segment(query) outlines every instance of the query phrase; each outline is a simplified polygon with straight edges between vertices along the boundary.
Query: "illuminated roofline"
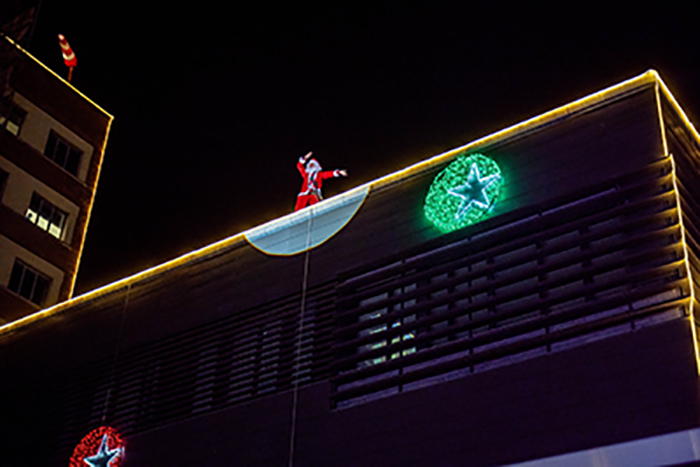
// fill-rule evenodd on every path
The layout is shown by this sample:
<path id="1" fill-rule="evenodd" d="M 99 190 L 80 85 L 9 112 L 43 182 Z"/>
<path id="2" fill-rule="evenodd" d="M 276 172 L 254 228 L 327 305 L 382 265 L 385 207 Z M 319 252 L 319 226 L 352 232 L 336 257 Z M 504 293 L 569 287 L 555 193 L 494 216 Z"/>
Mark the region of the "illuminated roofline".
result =
<path id="1" fill-rule="evenodd" d="M 79 271 L 83 252 L 91 217 L 92 212 L 94 205 L 97 189 L 99 182 L 104 161 L 105 153 L 113 118 L 109 115 L 105 135 L 100 154 L 94 186 L 90 189 L 92 193 L 86 214 L 86 220 L 82 235 L 82 240 L 80 244 L 75 266 L 75 272 L 72 276 L 71 282 L 69 288 L 69 299 L 72 298 L 74 291 L 78 273 Z M 0 334 L 2 331 L 2 327 L 0 327 Z"/>
<path id="2" fill-rule="evenodd" d="M 349 192 L 362 187 L 369 189 L 386 187 L 401 179 L 422 172 L 442 163 L 459 153 L 482 147 L 489 143 L 535 130 L 564 117 L 573 115 L 596 104 L 602 103 L 643 86 L 655 83 L 661 83 L 662 89 L 698 137 L 685 115 L 675 101 L 655 70 L 650 70 L 638 76 L 574 101 L 568 104 L 486 136 L 472 142 L 359 186 Z M 59 313 L 71 307 L 105 295 L 133 283 L 178 267 L 188 262 L 229 248 L 239 242 L 246 242 L 245 231 L 143 271 L 99 288 L 80 296 L 12 322 L 0 327 L 0 336 L 14 331 L 36 321 Z M 292 213 L 270 222 L 280 221 L 295 213 Z M 322 202 L 345 196 L 343 193 Z"/>
<path id="3" fill-rule="evenodd" d="M 230 247 L 237 242 L 245 242 L 245 231 L 223 240 L 191 252 L 182 256 L 106 285 L 92 291 L 33 314 L 12 322 L 0 327 L 0 336 L 36 321 L 56 314 L 71 307 L 91 300 L 107 294 L 133 283 L 180 266 L 190 261 L 198 258 Z"/>
<path id="4" fill-rule="evenodd" d="M 378 179 L 370 183 L 375 187 L 388 185 L 394 183 L 397 178 L 402 178 L 417 172 L 422 172 L 442 163 L 448 159 L 460 153 L 480 148 L 492 142 L 516 136 L 521 133 L 527 133 L 543 127 L 553 121 L 576 114 L 586 109 L 615 97 L 622 95 L 631 90 L 660 81 L 658 73 L 654 70 L 650 70 L 640 75 L 574 101 L 570 103 L 539 115 L 461 146 Z"/>
<path id="5" fill-rule="evenodd" d="M 663 114 L 659 90 L 663 88 L 664 92 L 667 97 L 693 134 L 697 140 L 698 136 L 694 128 L 683 111 L 665 86 L 659 77 L 655 86 L 655 100 L 656 100 L 660 131 L 663 145 L 664 157 L 670 159 L 672 170 L 672 174 L 673 192 L 675 197 L 680 228 L 683 253 L 683 260 L 686 270 L 686 276 L 688 280 L 688 285 L 690 293 L 689 306 L 689 322 L 691 331 L 696 367 L 696 376 L 700 374 L 700 349 L 698 345 L 698 339 L 694 312 L 695 296 L 695 290 L 686 237 L 686 230 L 684 224 L 682 205 L 677 177 L 677 169 L 674 156 L 669 151 Z"/>
<path id="6" fill-rule="evenodd" d="M 9 37 L 5 36 L 4 37 L 7 41 L 18 50 L 47 71 L 64 84 L 109 118 L 110 122 L 113 118 L 113 116 L 97 104 L 91 99 L 77 89 L 67 81 L 44 64 Z"/>
<path id="7" fill-rule="evenodd" d="M 686 126 L 690 131 L 693 136 L 698 144 L 700 144 L 700 135 L 680 105 L 670 91 L 662 79 L 657 75 L 657 81 L 663 93 L 668 100 L 679 115 Z"/>

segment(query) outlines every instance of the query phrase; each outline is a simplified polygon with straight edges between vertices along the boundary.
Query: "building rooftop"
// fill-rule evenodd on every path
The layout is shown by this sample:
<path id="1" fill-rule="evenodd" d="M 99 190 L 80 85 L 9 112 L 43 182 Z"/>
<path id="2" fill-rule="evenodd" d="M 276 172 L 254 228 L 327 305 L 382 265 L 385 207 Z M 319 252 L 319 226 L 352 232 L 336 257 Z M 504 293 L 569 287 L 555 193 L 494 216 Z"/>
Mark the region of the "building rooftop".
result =
<path id="1" fill-rule="evenodd" d="M 289 462 L 307 465 L 498 465 L 547 458 L 555 462 L 680 443 L 687 447 L 700 422 L 696 302 L 700 249 L 700 138 L 657 74 L 650 72 L 351 190 L 311 207 L 264 224 L 0 328 L 0 372 L 16 376 L 2 386 L 2 398 L 15 401 L 1 430 L 9 455 L 24 459 L 38 436 L 45 452 L 31 452 L 35 463 L 63 462 L 81 438 L 108 425 L 127 441 L 127 454 L 142 463 L 199 463 L 205 459 L 223 464 L 278 465 Z M 436 208 L 434 193 L 446 193 L 442 200 Z"/>
<path id="2" fill-rule="evenodd" d="M 76 306 L 109 294 L 117 290 L 142 282 L 146 282 L 157 276 L 201 262 L 207 258 L 248 243 L 263 252 L 272 255 L 292 255 L 305 251 L 307 247 L 314 248 L 327 240 L 344 227 L 358 210 L 369 193 L 387 188 L 410 179 L 443 164 L 457 154 L 466 152 L 492 150 L 500 145 L 540 132 L 574 117 L 588 113 L 613 102 L 621 100 L 642 90 L 652 88 L 663 95 L 670 103 L 696 144 L 700 146 L 700 136 L 657 72 L 650 70 L 640 75 L 574 101 L 446 152 L 354 188 L 301 211 L 295 212 L 232 236 L 131 276 L 125 278 L 0 327 L 0 337 L 19 330 L 38 321 L 73 310 Z M 110 119 L 112 117 L 65 81 L 28 54 L 34 63 L 59 80 L 92 106 Z M 313 217 L 310 240 L 306 238 L 306 228 Z"/>

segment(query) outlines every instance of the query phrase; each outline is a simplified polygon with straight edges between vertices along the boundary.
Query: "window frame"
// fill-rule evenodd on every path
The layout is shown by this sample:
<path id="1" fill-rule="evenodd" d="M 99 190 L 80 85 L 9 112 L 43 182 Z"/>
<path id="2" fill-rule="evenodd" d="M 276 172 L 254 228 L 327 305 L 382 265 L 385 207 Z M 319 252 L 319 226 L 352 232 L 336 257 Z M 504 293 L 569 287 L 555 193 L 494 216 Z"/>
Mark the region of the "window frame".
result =
<path id="1" fill-rule="evenodd" d="M 26 118 L 27 113 L 28 112 L 14 102 L 10 96 L 0 100 L 0 126 L 15 136 L 19 136 L 23 124 Z M 15 126 L 17 130 L 7 127 L 11 124 Z"/>
<path id="2" fill-rule="evenodd" d="M 24 262 L 16 258 L 11 272 L 10 279 L 7 286 L 9 290 L 42 307 L 48 296 L 52 281 L 51 278 L 28 265 Z M 25 280 L 28 278 L 27 271 L 35 277 L 28 279 L 33 282 L 28 288 Z M 38 290 L 37 284 L 42 284 Z M 12 284 L 17 281 L 16 285 Z"/>
<path id="3" fill-rule="evenodd" d="M 50 131 L 44 151 L 43 155 L 67 172 L 76 177 L 78 177 L 81 162 L 84 154 L 83 150 L 78 148 L 59 135 L 54 129 Z M 61 154 L 60 145 L 65 146 L 65 154 Z M 76 158 L 71 159 L 71 155 Z"/>
<path id="4" fill-rule="evenodd" d="M 30 222 L 60 241 L 63 241 L 68 223 L 68 213 L 62 210 L 42 196 L 35 192 L 33 192 L 30 203 L 25 213 L 25 218 Z M 60 219 L 60 223 L 54 222 Z"/>

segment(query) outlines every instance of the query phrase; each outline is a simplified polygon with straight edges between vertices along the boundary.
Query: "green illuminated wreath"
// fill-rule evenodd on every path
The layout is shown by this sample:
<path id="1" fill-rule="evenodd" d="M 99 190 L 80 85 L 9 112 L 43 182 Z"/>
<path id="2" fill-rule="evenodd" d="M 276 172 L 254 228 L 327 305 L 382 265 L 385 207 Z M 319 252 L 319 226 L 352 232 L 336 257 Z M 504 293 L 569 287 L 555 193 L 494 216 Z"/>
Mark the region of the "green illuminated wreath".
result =
<path id="1" fill-rule="evenodd" d="M 499 166 L 490 158 L 480 154 L 473 154 L 460 156 L 435 177 L 427 194 L 424 205 L 424 211 L 427 218 L 439 229 L 443 232 L 450 232 L 479 222 L 482 218 L 494 205 L 498 197 L 502 183 L 502 176 Z"/>

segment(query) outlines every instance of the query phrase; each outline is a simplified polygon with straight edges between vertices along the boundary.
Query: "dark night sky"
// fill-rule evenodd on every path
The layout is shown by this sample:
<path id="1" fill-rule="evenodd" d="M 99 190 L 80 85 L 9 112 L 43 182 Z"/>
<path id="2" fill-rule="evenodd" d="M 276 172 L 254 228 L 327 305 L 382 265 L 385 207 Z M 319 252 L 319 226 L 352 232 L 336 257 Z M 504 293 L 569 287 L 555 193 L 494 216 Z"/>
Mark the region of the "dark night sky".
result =
<path id="1" fill-rule="evenodd" d="M 312 149 L 325 168 L 347 167 L 352 177 L 329 182 L 325 189 L 327 197 L 477 138 L 653 68 L 658 70 L 694 122 L 700 122 L 700 70 L 691 2 L 662 11 L 621 11 L 562 3 L 558 8 L 513 10 L 507 3 L 487 2 L 488 7 L 440 7 L 438 3 L 384 2 L 288 2 L 237 2 L 224 9 L 190 3 L 188 7 L 122 6 L 124 2 L 44 1 L 29 51 L 62 76 L 66 75 L 56 35 L 63 33 L 79 58 L 72 84 L 115 116 L 76 288 L 79 294 L 282 215 L 291 211 L 301 181 L 294 166 L 299 156 Z"/>

